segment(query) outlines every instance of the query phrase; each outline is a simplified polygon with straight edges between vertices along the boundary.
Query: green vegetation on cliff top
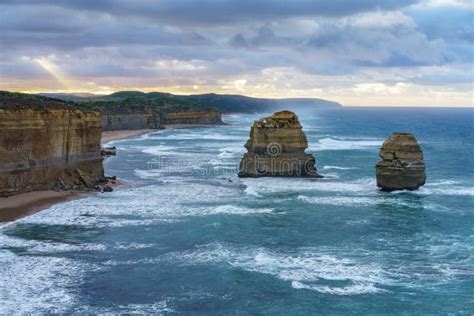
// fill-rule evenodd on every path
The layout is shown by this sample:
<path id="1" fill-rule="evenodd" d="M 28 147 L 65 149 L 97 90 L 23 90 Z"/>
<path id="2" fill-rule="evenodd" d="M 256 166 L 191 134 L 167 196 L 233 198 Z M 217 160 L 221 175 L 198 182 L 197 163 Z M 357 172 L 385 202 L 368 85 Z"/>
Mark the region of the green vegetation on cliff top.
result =
<path id="1" fill-rule="evenodd" d="M 154 92 L 146 93 L 138 91 L 123 91 L 104 96 L 87 96 L 68 94 L 70 95 L 60 95 L 48 94 L 48 96 L 52 96 L 66 100 L 72 100 L 80 103 L 84 106 L 90 108 L 98 107 L 103 110 L 110 109 L 128 111 L 128 107 L 141 106 L 157 108 L 161 111 L 184 111 L 191 109 L 214 109 L 220 112 L 227 113 L 237 112 L 250 113 L 274 111 L 281 109 L 303 109 L 308 110 L 324 108 L 334 108 L 342 106 L 338 103 L 321 99 L 307 98 L 273 99 L 255 98 L 239 95 L 221 95 L 212 93 L 208 94 L 194 95 L 175 95 L 168 93 Z"/>
<path id="2" fill-rule="evenodd" d="M 153 112 L 157 113 L 176 112 L 197 111 L 210 110 L 210 108 L 192 100 L 169 94 L 155 93 L 151 93 L 147 94 L 139 92 L 120 92 L 108 96 L 91 98 L 87 97 L 70 97 L 64 94 L 58 94 L 56 99 L 50 96 L 57 96 L 53 94 L 46 94 L 48 96 L 10 92 L 4 91 L 0 91 L 0 108 L 7 109 L 19 109 L 30 108 L 39 110 L 43 110 L 55 108 L 76 108 L 87 111 L 97 111 L 103 113 L 132 113 Z"/>
<path id="3" fill-rule="evenodd" d="M 0 91 L 0 109 L 30 109 L 42 110 L 55 108 L 67 108 L 75 105 L 74 103 L 53 98 L 38 95 L 19 93 L 3 91 Z"/>
<path id="4" fill-rule="evenodd" d="M 40 109 L 64 107 L 75 107 L 85 110 L 98 111 L 102 113 L 128 113 L 151 112 L 159 113 L 215 110 L 224 113 L 240 112 L 249 113 L 274 111 L 282 109 L 297 110 L 309 110 L 321 108 L 329 108 L 340 107 L 340 103 L 319 99 L 271 99 L 255 98 L 238 95 L 205 94 L 199 95 L 175 95 L 167 93 L 155 92 L 146 93 L 137 91 L 123 91 L 104 96 L 78 94 L 66 94 L 62 93 L 37 95 L 0 91 L 0 108 L 33 108 Z"/>

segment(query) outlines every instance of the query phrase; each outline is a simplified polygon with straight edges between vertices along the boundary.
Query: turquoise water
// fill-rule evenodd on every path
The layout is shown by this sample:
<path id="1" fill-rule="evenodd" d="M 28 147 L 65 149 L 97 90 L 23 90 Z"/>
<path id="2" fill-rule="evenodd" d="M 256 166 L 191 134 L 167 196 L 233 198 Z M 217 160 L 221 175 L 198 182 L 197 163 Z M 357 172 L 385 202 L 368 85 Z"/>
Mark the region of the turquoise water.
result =
<path id="1" fill-rule="evenodd" d="M 261 115 L 233 115 L 225 117 L 228 126 L 162 131 L 136 139 L 112 142 L 118 149 L 118 155 L 106 161 L 107 173 L 127 180 L 127 185 L 109 194 L 99 194 L 57 205 L 26 218 L 2 226 L 0 230 L 0 313 L 45 312 L 123 313 L 140 312 L 191 314 L 277 314 L 286 315 L 325 314 L 474 314 L 474 196 L 473 135 L 474 111 L 457 109 L 346 109 L 299 115 L 311 146 L 308 151 L 316 155 L 318 171 L 327 177 L 321 180 L 276 178 L 238 179 L 235 175 L 251 123 Z M 427 170 L 427 185 L 415 192 L 382 193 L 376 189 L 374 175 L 380 144 L 394 131 L 413 132 L 424 150 Z"/>

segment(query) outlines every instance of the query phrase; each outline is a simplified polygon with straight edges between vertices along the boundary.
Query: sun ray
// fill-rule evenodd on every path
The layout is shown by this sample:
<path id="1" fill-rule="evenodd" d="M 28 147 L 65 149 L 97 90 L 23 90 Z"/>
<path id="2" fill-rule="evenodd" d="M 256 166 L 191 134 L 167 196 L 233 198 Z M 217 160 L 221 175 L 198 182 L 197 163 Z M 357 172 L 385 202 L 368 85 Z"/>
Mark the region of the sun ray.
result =
<path id="1" fill-rule="evenodd" d="M 50 60 L 46 58 L 42 57 L 38 58 L 36 58 L 35 61 L 37 63 L 44 69 L 62 85 L 68 90 L 69 90 L 71 83 L 71 81 L 57 65 Z"/>

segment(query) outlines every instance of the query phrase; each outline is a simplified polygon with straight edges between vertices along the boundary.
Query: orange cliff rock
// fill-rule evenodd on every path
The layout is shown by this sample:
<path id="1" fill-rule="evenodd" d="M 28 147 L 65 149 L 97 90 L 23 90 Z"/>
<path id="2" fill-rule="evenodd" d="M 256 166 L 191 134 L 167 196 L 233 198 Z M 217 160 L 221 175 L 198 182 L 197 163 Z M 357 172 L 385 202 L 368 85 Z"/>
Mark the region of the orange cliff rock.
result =
<path id="1" fill-rule="evenodd" d="M 210 110 L 203 111 L 191 111 L 173 112 L 165 113 L 163 123 L 166 124 L 187 124 L 191 125 L 193 124 L 200 125 L 223 124 L 221 118 L 221 113 L 216 111 Z"/>
<path id="2" fill-rule="evenodd" d="M 55 107 L 44 109 L 26 106 L 21 108 L 16 107 L 0 109 L 0 196 L 9 196 L 30 191 L 45 190 L 92 190 L 98 182 L 104 180 L 104 171 L 100 154 L 101 126 L 100 114 L 96 112 L 85 112 L 65 106 Z"/>

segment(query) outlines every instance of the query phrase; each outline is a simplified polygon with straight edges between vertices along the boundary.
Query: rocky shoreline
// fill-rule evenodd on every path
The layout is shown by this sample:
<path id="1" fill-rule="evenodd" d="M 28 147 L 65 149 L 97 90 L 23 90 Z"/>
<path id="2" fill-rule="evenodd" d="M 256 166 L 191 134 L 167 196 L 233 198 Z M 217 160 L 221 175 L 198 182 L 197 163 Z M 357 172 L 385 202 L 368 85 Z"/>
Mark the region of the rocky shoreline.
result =
<path id="1" fill-rule="evenodd" d="M 0 197 L 0 223 L 12 221 L 35 213 L 50 207 L 54 205 L 72 200 L 84 198 L 92 194 L 100 192 L 102 190 L 97 188 L 91 192 L 77 191 L 72 190 L 66 191 L 58 191 L 52 190 L 34 191 L 22 193 L 7 197 Z M 153 129 L 143 129 L 141 130 L 122 130 L 103 132 L 101 134 L 101 143 L 104 144 L 113 141 L 127 139 L 136 137 L 158 131 Z M 114 189 L 121 186 L 126 185 L 122 180 L 111 177 L 103 177 L 108 179 L 107 185 Z M 193 125 L 177 124 L 175 125 L 166 125 L 165 129 L 187 128 L 207 126 L 209 125 Z"/>

